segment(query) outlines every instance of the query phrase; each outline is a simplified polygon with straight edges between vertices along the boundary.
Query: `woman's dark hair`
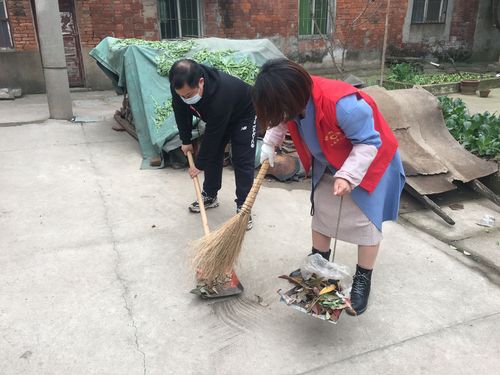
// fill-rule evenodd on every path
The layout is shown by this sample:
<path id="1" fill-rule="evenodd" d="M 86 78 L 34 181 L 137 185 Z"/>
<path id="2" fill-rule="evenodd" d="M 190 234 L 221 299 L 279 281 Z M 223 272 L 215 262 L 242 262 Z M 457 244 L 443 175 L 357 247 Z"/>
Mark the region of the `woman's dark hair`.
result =
<path id="1" fill-rule="evenodd" d="M 169 74 L 169 79 L 170 83 L 175 89 L 179 89 L 183 88 L 186 84 L 190 87 L 193 88 L 197 86 L 199 81 L 203 76 L 202 70 L 199 64 L 193 60 L 189 59 L 182 59 L 175 62 L 170 69 Z"/>
<path id="2" fill-rule="evenodd" d="M 312 80 L 310 76 L 304 68 L 298 64 L 286 59 L 274 59 L 266 62 L 262 67 L 256 79 L 252 92 L 252 99 L 260 127 L 264 129 L 277 126 L 280 123 L 294 118 L 303 112 L 311 95 L 312 87 Z"/>

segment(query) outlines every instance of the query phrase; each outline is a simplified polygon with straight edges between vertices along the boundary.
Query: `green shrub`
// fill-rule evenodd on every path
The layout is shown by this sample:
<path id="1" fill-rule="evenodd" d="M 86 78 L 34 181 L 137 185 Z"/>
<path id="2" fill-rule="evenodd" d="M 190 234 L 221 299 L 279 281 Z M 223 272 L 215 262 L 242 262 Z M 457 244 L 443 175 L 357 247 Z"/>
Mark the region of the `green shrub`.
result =
<path id="1" fill-rule="evenodd" d="M 413 84 L 418 85 L 438 84 L 447 83 L 455 83 L 464 80 L 476 80 L 492 76 L 491 74 L 473 73 L 438 73 L 428 74 L 420 73 L 414 65 L 406 63 L 402 63 L 400 64 L 395 64 L 391 66 L 390 71 L 387 77 L 387 80 Z"/>
<path id="2" fill-rule="evenodd" d="M 441 104 L 443 114 L 447 128 L 456 140 L 469 151 L 480 156 L 484 156 L 490 158 L 500 159 L 500 117 L 495 114 L 487 113 L 470 115 L 463 101 L 459 98 L 455 99 L 443 96 L 437 98 Z"/>
<path id="3" fill-rule="evenodd" d="M 418 73 L 416 68 L 414 65 L 406 63 L 401 63 L 399 64 L 395 64 L 390 67 L 390 72 L 387 79 L 391 81 L 412 83 L 415 77 Z"/>

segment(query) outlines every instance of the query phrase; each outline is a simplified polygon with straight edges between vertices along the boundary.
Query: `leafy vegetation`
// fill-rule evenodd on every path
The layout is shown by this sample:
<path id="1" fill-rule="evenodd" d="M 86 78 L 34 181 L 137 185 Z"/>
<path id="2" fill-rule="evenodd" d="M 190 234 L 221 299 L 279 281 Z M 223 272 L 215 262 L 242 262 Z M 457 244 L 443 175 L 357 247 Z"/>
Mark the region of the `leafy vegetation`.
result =
<path id="1" fill-rule="evenodd" d="M 157 71 L 159 75 L 163 76 L 167 76 L 174 62 L 186 56 L 187 53 L 192 49 L 195 44 L 192 40 L 182 40 L 178 41 L 165 42 L 169 45 L 162 49 L 162 53 L 156 58 L 157 67 Z"/>
<path id="2" fill-rule="evenodd" d="M 212 66 L 217 69 L 237 77 L 250 84 L 253 84 L 259 71 L 258 65 L 254 62 L 247 58 L 236 60 L 233 54 L 237 51 L 226 49 L 227 50 L 211 51 L 204 49 L 194 54 L 192 59 L 198 62 Z"/>
<path id="3" fill-rule="evenodd" d="M 124 48 L 128 46 L 135 45 L 139 45 L 148 46 L 157 49 L 161 49 L 164 42 L 162 41 L 149 41 L 140 39 L 132 38 L 128 38 L 126 39 L 119 39 L 115 41 L 112 45 L 113 47 Z"/>
<path id="4" fill-rule="evenodd" d="M 399 64 L 395 64 L 391 66 L 390 71 L 386 79 L 392 81 L 414 84 L 415 85 L 422 85 L 461 82 L 463 80 L 475 80 L 490 77 L 490 74 L 472 73 L 443 73 L 425 74 L 420 72 L 414 65 L 406 63 Z"/>
<path id="5" fill-rule="evenodd" d="M 459 143 L 463 145 L 466 149 L 480 156 L 491 158 L 500 159 L 500 116 L 486 112 L 482 114 L 478 114 L 470 115 L 463 101 L 459 98 L 455 99 L 443 96 L 437 98 L 440 101 L 446 125 L 450 132 Z"/>
<path id="6" fill-rule="evenodd" d="M 172 102 L 170 98 L 166 100 L 163 104 L 158 103 L 158 102 L 153 96 L 152 98 L 155 109 L 155 113 L 154 124 L 156 129 L 159 130 L 168 117 L 171 115 L 173 111 L 172 106 Z"/>
<path id="7" fill-rule="evenodd" d="M 259 69 L 258 65 L 254 62 L 247 58 L 237 59 L 234 54 L 238 51 L 228 49 L 213 51 L 207 49 L 203 49 L 193 54 L 190 58 L 200 63 L 212 66 L 224 72 L 237 77 L 250 84 L 254 82 L 258 73 Z M 181 58 L 185 58 L 196 44 L 194 40 L 164 41 L 148 41 L 140 39 L 129 38 L 118 40 L 114 45 L 122 48 L 133 45 L 147 46 L 156 49 L 161 50 L 160 54 L 156 57 L 157 73 L 162 76 L 168 76 L 170 70 L 174 62 Z M 162 104 L 153 98 L 155 110 L 154 124 L 158 131 L 165 121 L 173 112 L 171 99 L 169 98 Z"/>
<path id="8" fill-rule="evenodd" d="M 157 68 L 157 72 L 162 76 L 167 76 L 170 69 L 174 62 L 179 59 L 186 56 L 187 53 L 192 49 L 195 44 L 194 40 L 164 41 L 151 41 L 133 38 L 128 38 L 126 39 L 119 39 L 112 45 L 121 48 L 123 48 L 134 45 L 139 46 L 145 46 L 162 51 L 156 58 Z"/>
<path id="9" fill-rule="evenodd" d="M 247 58 L 238 61 L 233 57 L 236 51 L 227 49 L 225 50 L 211 51 L 204 49 L 193 54 L 192 59 L 198 62 L 212 66 L 217 69 L 237 77 L 250 84 L 254 82 L 260 68 L 254 62 Z M 191 50 L 192 46 L 187 49 L 188 45 L 185 45 L 183 49 L 182 46 L 164 53 L 157 58 L 157 70 L 159 75 L 166 76 L 174 62 L 179 59 L 186 56 L 186 53 Z M 162 105 L 155 102 L 155 125 L 158 130 L 165 120 L 171 115 L 173 111 L 171 99 L 169 99 Z"/>
<path id="10" fill-rule="evenodd" d="M 145 46 L 155 49 L 161 50 L 165 50 L 170 51 L 175 50 L 189 44 L 193 45 L 195 43 L 191 40 L 181 41 L 152 41 L 140 39 L 132 38 L 127 38 L 123 39 L 116 40 L 112 47 L 117 47 L 122 48 L 127 47 L 132 45 Z"/>

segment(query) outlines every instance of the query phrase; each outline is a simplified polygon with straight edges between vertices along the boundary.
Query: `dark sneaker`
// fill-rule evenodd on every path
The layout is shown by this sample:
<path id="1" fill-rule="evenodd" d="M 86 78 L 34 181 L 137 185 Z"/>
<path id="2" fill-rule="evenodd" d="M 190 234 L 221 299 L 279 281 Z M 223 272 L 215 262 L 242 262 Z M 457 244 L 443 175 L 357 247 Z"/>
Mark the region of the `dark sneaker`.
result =
<path id="1" fill-rule="evenodd" d="M 355 274 L 353 278 L 353 283 L 350 296 L 352 309 L 346 309 L 346 312 L 350 315 L 359 315 L 363 313 L 367 308 L 368 300 L 370 292 L 371 286 L 371 282 L 372 270 L 367 270 L 362 268 L 357 265 Z"/>
<path id="2" fill-rule="evenodd" d="M 253 227 L 253 220 L 251 215 L 249 215 L 249 217 L 246 230 L 247 230 L 247 231 L 252 229 Z M 241 206 L 239 207 L 237 207 L 237 211 L 235 212 L 239 213 L 241 210 Z"/>
<path id="3" fill-rule="evenodd" d="M 214 208 L 219 206 L 219 201 L 218 203 L 217 197 L 209 197 L 203 190 L 202 195 L 203 201 L 205 209 L 207 209 Z M 199 213 L 200 211 L 200 207 L 198 201 L 194 201 L 189 207 L 189 210 L 194 213 Z"/>

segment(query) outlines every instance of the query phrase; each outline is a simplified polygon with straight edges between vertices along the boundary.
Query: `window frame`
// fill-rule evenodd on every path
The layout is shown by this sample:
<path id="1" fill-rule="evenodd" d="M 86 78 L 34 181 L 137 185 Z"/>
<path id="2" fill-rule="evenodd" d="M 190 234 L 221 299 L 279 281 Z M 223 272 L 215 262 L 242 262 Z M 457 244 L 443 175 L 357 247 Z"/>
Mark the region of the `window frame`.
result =
<path id="1" fill-rule="evenodd" d="M 418 21 L 414 20 L 415 4 L 417 3 L 413 0 L 412 9 L 411 24 L 417 24 L 415 25 L 424 24 L 445 24 L 447 16 L 448 0 L 440 0 L 440 6 L 439 17 L 438 15 L 439 20 L 427 21 L 428 15 L 428 10 L 429 0 L 424 0 L 424 7 L 423 12 L 422 21 Z"/>
<path id="2" fill-rule="evenodd" d="M 300 4 L 302 0 L 298 0 L 297 17 L 297 34 L 300 39 L 321 38 L 321 35 L 331 35 L 331 22 L 329 14 L 330 10 L 335 6 L 335 0 L 325 0 L 327 9 L 326 10 L 326 19 L 325 32 L 317 32 L 314 22 L 315 18 L 314 17 L 315 9 L 316 5 L 316 1 L 322 1 L 320 0 L 308 0 L 312 2 L 312 9 L 311 13 L 313 16 L 312 18 L 309 18 L 311 31 L 307 34 L 300 34 L 300 25 L 301 21 L 300 14 Z"/>
<path id="3" fill-rule="evenodd" d="M 187 36 L 183 34 L 182 26 L 181 9 L 181 3 L 180 5 L 181 0 L 175 0 L 176 14 L 177 12 L 176 27 L 178 32 L 178 36 L 174 38 L 168 38 L 162 35 L 162 28 L 161 26 L 162 20 L 160 12 L 160 3 L 163 1 L 169 1 L 167 0 L 157 0 L 158 14 L 158 20 L 160 35 L 160 40 L 173 40 L 185 38 L 194 38 L 203 36 L 202 21 L 202 13 L 201 0 L 196 0 L 197 18 L 198 36 L 191 35 L 187 35 Z"/>
<path id="4" fill-rule="evenodd" d="M 0 51 L 10 51 L 14 49 L 14 44 L 12 35 L 12 31 L 10 26 L 9 17 L 6 1 L 7 0 L 0 0 L 0 6 L 3 6 L 5 15 L 5 18 L 1 19 L 0 18 L 0 22 L 5 22 L 7 26 L 7 34 L 8 40 L 11 44 L 8 46 L 0 46 Z"/>

